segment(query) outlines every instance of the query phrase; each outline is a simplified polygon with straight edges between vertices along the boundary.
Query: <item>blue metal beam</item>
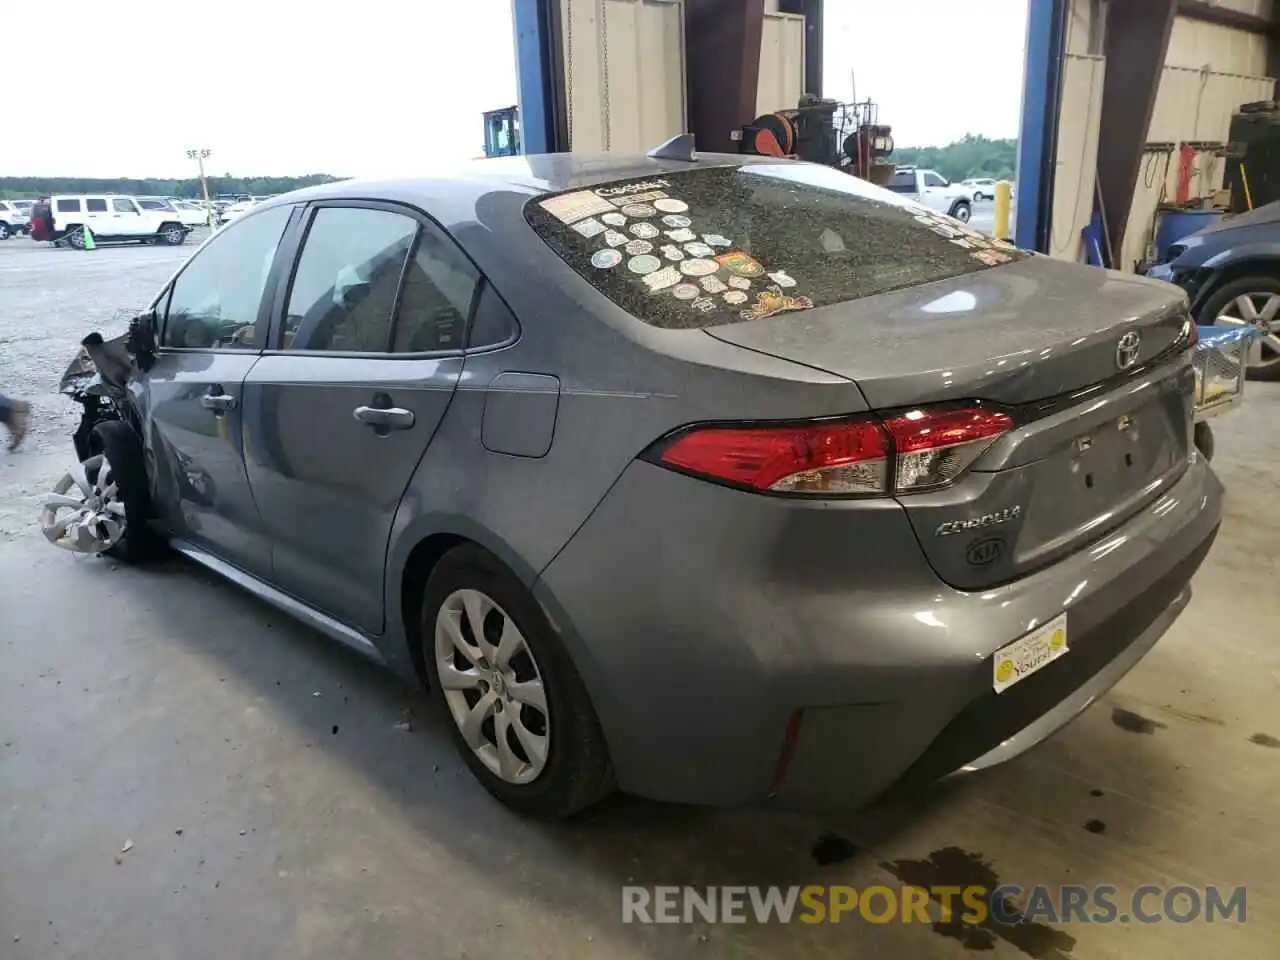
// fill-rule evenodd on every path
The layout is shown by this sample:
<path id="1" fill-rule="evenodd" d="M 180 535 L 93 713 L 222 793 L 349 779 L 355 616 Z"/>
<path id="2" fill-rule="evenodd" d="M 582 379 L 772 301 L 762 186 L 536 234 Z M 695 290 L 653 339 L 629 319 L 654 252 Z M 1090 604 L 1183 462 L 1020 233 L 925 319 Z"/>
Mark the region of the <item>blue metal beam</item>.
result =
<path id="1" fill-rule="evenodd" d="M 1020 247 L 1047 253 L 1049 248 L 1053 199 L 1053 176 L 1055 168 L 1069 0 L 1029 0 L 1024 88 L 1017 160 L 1017 198 L 1015 238 Z"/>
<path id="2" fill-rule="evenodd" d="M 563 54 L 561 41 L 559 0 L 512 0 L 522 141 L 522 148 L 524 153 L 545 153 L 566 151 L 570 148 L 565 105 Z"/>

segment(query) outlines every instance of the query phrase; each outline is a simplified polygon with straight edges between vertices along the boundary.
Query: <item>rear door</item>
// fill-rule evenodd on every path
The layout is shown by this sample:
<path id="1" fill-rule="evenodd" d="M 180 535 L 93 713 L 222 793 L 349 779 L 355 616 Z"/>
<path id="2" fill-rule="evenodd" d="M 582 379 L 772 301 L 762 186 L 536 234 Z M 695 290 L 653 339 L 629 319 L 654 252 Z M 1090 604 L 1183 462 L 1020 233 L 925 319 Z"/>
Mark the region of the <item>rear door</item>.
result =
<path id="1" fill-rule="evenodd" d="M 244 378 L 259 356 L 269 322 L 270 306 L 263 302 L 280 241 L 294 208 L 286 204 L 247 218 L 211 239 L 184 267 L 158 305 L 160 333 L 156 362 L 146 377 L 148 448 L 154 459 L 154 500 L 171 531 L 254 575 L 270 576 L 271 555 L 244 470 Z"/>
<path id="2" fill-rule="evenodd" d="M 275 584 L 338 619 L 372 634 L 383 628 L 383 576 L 392 520 L 404 491 L 448 407 L 462 370 L 464 335 L 478 284 L 476 270 L 435 224 L 414 211 L 390 204 L 335 202 L 312 206 L 290 280 L 282 280 L 271 347 L 245 381 L 248 476 L 272 546 Z"/>
<path id="3" fill-rule="evenodd" d="M 83 215 L 76 221 L 88 226 L 93 236 L 100 237 L 112 237 L 118 235 L 108 199 L 104 197 L 86 197 L 83 201 Z"/>

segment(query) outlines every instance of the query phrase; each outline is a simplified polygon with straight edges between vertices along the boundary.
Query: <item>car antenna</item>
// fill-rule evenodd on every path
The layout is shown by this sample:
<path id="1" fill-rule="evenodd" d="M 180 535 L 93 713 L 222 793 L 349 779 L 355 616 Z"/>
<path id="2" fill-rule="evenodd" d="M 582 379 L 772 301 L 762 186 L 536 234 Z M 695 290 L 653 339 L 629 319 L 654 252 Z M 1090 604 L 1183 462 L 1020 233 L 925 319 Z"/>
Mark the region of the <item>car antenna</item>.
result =
<path id="1" fill-rule="evenodd" d="M 690 162 L 696 161 L 696 155 L 694 147 L 694 135 L 690 133 L 683 133 L 669 139 L 654 149 L 648 151 L 647 156 L 652 159 L 685 161 Z"/>

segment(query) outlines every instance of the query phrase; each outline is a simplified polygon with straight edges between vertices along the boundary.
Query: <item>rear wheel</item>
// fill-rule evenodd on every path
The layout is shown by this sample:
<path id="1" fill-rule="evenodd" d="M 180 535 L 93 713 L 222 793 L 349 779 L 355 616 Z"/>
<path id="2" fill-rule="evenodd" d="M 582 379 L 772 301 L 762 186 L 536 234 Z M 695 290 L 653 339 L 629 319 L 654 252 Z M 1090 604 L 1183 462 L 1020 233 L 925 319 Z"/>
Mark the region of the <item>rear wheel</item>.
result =
<path id="1" fill-rule="evenodd" d="M 1211 324 L 1256 327 L 1258 334 L 1251 347 L 1246 374 L 1251 380 L 1280 380 L 1280 280 L 1270 277 L 1258 276 L 1238 279 L 1227 283 L 1212 295 L 1200 311 L 1197 319 L 1200 324 Z"/>
<path id="2" fill-rule="evenodd" d="M 971 217 L 971 204 L 965 200 L 960 200 L 953 205 L 950 211 L 950 216 L 962 222 L 967 223 Z"/>
<path id="3" fill-rule="evenodd" d="M 85 249 L 86 244 L 84 232 L 84 228 L 78 225 L 71 228 L 65 236 L 65 240 L 70 247 L 79 250 Z"/>
<path id="4" fill-rule="evenodd" d="M 520 812 L 543 817 L 564 817 L 592 804 L 613 789 L 612 772 L 602 731 L 581 677 L 528 589 L 490 554 L 473 544 L 450 550 L 434 569 L 424 591 L 421 631 L 423 657 L 434 694 L 457 747 L 471 771 L 494 797 Z"/>
<path id="5" fill-rule="evenodd" d="M 186 236 L 186 230 L 179 224 L 170 223 L 162 225 L 158 232 L 157 239 L 161 242 L 170 245 L 181 245 L 185 242 Z"/>
<path id="6" fill-rule="evenodd" d="M 12 232 L 9 224 L 3 221 L 0 221 L 0 240 L 5 240 L 10 238 Z"/>

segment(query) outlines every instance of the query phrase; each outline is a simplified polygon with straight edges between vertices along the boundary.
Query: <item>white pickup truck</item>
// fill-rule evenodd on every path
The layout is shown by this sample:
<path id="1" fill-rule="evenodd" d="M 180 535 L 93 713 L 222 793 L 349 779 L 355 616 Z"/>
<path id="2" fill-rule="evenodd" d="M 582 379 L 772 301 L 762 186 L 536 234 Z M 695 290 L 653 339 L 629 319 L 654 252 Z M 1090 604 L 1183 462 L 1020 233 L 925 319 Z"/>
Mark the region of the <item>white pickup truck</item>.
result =
<path id="1" fill-rule="evenodd" d="M 973 193 L 970 188 L 959 184 L 953 184 L 935 171 L 908 166 L 898 166 L 887 185 L 888 190 L 910 197 L 930 209 L 949 215 L 962 222 L 968 222 L 972 214 Z"/>

